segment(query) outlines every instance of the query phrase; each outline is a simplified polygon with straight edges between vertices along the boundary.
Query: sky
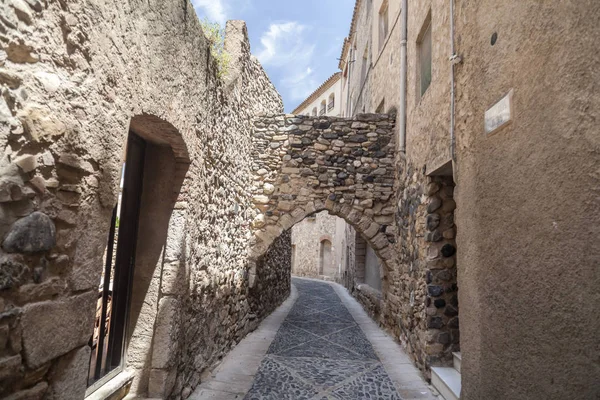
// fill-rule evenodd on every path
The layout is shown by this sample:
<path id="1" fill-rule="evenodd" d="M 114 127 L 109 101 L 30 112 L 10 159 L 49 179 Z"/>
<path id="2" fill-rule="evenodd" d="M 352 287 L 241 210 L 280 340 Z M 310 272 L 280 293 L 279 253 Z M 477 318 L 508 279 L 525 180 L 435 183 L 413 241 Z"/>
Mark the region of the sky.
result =
<path id="1" fill-rule="evenodd" d="M 249 34 L 252 52 L 261 62 L 283 99 L 286 112 L 290 112 L 294 109 L 338 69 L 338 60 L 343 42 L 349 31 L 355 0 L 192 0 L 198 17 L 202 20 L 206 18 L 210 21 L 220 23 L 223 27 L 228 19 L 241 19 L 246 21 Z"/>

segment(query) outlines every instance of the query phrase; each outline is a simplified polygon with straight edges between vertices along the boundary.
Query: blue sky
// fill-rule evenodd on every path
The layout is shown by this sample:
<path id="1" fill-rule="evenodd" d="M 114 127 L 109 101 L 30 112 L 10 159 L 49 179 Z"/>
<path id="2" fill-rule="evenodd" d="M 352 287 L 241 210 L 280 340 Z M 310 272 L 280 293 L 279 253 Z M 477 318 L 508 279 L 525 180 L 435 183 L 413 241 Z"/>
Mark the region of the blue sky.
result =
<path id="1" fill-rule="evenodd" d="M 338 70 L 338 61 L 344 37 L 348 34 L 355 0 L 192 0 L 199 18 L 219 22 L 223 27 L 226 20 L 241 19 L 246 21 L 250 38 L 252 53 L 258 57 L 283 98 L 286 112 L 290 112 L 330 76 Z"/>

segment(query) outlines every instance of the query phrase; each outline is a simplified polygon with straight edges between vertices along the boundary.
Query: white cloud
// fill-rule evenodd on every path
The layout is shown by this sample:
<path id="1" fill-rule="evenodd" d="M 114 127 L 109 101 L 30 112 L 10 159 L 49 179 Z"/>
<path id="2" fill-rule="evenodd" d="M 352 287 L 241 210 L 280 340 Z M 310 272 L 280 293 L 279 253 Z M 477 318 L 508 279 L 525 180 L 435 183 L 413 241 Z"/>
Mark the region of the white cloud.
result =
<path id="1" fill-rule="evenodd" d="M 287 89 L 291 100 L 298 101 L 298 102 L 302 101 L 306 98 L 316 89 L 319 84 L 314 75 L 314 71 L 309 67 L 304 70 L 299 70 L 281 79 L 281 85 Z"/>
<path id="2" fill-rule="evenodd" d="M 197 9 L 199 8 L 205 12 L 199 12 L 200 19 L 204 19 L 204 15 L 211 21 L 217 22 L 221 25 L 224 26 L 228 18 L 228 8 L 224 0 L 192 0 L 193 6 Z"/>
<path id="3" fill-rule="evenodd" d="M 297 22 L 284 22 L 286 23 L 271 24 L 268 31 L 263 34 L 261 38 L 262 49 L 257 56 L 260 61 L 265 65 L 283 66 L 297 60 L 311 58 L 314 50 L 315 45 L 310 45 L 305 42 L 304 34 L 308 29 L 308 27 Z"/>
<path id="4" fill-rule="evenodd" d="M 310 28 L 295 21 L 271 24 L 269 28 L 262 36 L 260 41 L 262 46 L 259 50 L 257 56 L 263 65 L 278 69 L 278 75 L 281 76 L 279 88 L 287 92 L 287 98 L 297 102 L 305 99 L 318 85 L 312 68 L 315 45 L 307 42 L 306 35 Z"/>

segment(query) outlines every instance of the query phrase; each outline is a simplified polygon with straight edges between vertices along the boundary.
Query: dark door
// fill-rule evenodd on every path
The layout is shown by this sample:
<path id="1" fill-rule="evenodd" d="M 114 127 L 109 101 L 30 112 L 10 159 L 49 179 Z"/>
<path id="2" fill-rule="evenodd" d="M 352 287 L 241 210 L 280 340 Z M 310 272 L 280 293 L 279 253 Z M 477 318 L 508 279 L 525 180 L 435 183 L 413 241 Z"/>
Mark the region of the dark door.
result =
<path id="1" fill-rule="evenodd" d="M 97 318 L 94 333 L 91 341 L 92 349 L 88 387 L 100 380 L 112 371 L 120 368 L 122 364 L 125 342 L 131 290 L 133 278 L 138 228 L 138 221 L 142 189 L 145 152 L 145 141 L 130 131 L 127 146 L 127 153 L 118 202 L 114 209 L 105 257 L 105 267 L 99 291 L 99 298 L 97 310 Z"/>

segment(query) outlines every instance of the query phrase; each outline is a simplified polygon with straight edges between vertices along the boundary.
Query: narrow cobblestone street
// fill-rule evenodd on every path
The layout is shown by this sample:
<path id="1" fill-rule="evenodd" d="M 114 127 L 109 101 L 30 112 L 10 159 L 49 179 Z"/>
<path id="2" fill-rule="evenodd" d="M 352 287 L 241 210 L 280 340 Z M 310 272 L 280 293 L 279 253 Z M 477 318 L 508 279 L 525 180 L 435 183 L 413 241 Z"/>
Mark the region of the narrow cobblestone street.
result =
<path id="1" fill-rule="evenodd" d="M 436 399 L 401 349 L 371 321 L 358 304 L 340 287 L 334 284 L 297 278 L 293 278 L 294 292 L 291 298 L 253 334 L 241 342 L 196 392 L 192 399 L 235 399 L 256 400 L 262 399 L 283 400 L 287 399 L 344 400 L 375 399 L 389 400 L 412 399 Z"/>

